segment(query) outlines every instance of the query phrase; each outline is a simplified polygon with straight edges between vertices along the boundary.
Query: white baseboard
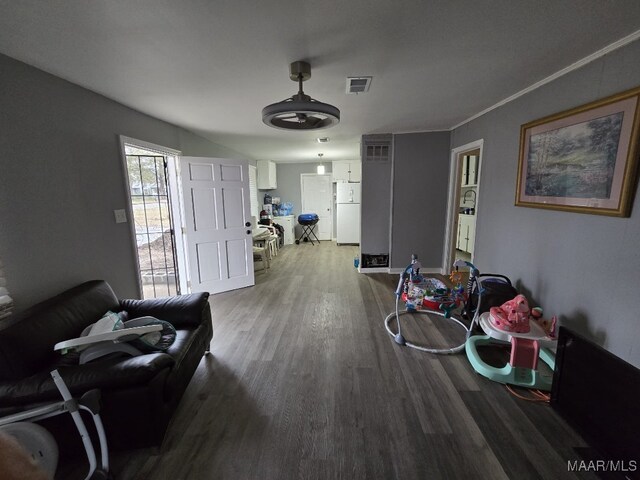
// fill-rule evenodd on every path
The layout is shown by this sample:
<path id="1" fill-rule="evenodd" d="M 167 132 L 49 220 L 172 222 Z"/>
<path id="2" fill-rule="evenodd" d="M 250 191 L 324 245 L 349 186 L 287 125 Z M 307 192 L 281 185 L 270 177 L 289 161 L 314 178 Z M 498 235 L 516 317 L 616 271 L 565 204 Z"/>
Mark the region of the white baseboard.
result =
<path id="1" fill-rule="evenodd" d="M 420 273 L 423 274 L 439 274 L 444 275 L 445 273 L 442 268 L 424 268 L 424 267 L 420 269 Z M 389 268 L 389 273 L 394 274 L 398 274 L 402 273 L 405 269 L 406 268 L 391 268 L 390 270 Z"/>
<path id="2" fill-rule="evenodd" d="M 398 274 L 402 273 L 405 269 L 401 268 L 375 267 L 370 268 L 358 268 L 359 273 L 379 273 Z M 421 274 L 437 274 L 446 275 L 442 268 L 421 268 L 420 271 Z"/>
<path id="3" fill-rule="evenodd" d="M 359 267 L 358 270 L 359 273 L 390 273 L 388 267 L 375 267 L 365 268 Z"/>

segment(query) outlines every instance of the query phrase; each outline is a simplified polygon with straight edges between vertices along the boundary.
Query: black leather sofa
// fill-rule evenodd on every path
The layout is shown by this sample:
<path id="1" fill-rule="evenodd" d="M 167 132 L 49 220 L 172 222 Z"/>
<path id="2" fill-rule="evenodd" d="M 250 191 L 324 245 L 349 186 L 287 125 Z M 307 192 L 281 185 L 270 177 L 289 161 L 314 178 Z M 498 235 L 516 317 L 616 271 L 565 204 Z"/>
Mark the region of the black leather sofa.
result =
<path id="1" fill-rule="evenodd" d="M 208 352 L 212 334 L 212 318 L 207 293 L 201 293 L 146 300 L 118 300 L 109 285 L 103 281 L 89 281 L 34 306 L 11 320 L 11 325 L 0 326 L 0 417 L 33 405 L 60 400 L 60 396 L 50 376 L 51 371 L 57 368 L 73 395 L 78 396 L 91 389 L 98 388 L 102 395 L 102 417 L 110 450 L 161 445 L 170 420 L 203 355 Z M 79 366 L 77 354 L 61 355 L 52 349 L 56 343 L 77 337 L 86 326 L 97 321 L 109 310 L 116 312 L 126 310 L 130 319 L 148 315 L 170 322 L 176 329 L 176 340 L 167 352 L 146 354 L 135 357 L 107 357 Z M 44 421 L 45 426 L 54 430 L 54 436 L 69 439 L 79 437 L 67 415 Z"/>

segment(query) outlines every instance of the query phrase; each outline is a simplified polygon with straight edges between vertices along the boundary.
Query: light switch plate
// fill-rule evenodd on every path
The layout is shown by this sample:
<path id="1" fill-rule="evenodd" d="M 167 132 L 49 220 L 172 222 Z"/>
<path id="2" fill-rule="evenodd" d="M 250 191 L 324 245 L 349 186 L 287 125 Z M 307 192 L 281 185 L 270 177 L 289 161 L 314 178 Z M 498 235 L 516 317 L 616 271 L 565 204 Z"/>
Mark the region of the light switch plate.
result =
<path id="1" fill-rule="evenodd" d="M 116 223 L 126 223 L 127 221 L 126 211 L 123 209 L 116 209 L 118 210 L 114 210 L 114 214 Z"/>

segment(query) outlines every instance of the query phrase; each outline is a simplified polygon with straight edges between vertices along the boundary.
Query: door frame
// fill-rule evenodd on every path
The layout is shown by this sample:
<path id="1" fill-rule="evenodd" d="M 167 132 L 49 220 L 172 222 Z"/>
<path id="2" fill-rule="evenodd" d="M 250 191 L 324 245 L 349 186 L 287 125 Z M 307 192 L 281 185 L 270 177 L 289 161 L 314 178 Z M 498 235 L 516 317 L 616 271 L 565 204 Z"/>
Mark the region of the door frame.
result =
<path id="1" fill-rule="evenodd" d="M 315 173 L 300 173 L 301 197 L 301 208 L 303 211 L 300 213 L 309 213 L 304 211 L 304 178 L 307 177 L 325 177 L 329 179 L 329 183 L 330 187 L 328 195 L 329 195 L 328 202 L 330 209 L 328 216 L 330 222 L 329 231 L 329 241 L 333 240 L 334 234 L 334 199 L 333 190 L 332 173 L 319 174 Z"/>
<path id="2" fill-rule="evenodd" d="M 443 274 L 450 271 L 454 260 L 458 213 L 461 189 L 461 180 L 463 156 L 470 151 L 479 150 L 479 165 L 477 173 L 476 200 L 475 213 L 476 211 L 476 227 L 474 231 L 474 253 L 471 255 L 473 260 L 477 246 L 478 207 L 480 198 L 480 187 L 483 164 L 483 139 L 480 139 L 455 148 L 451 150 L 448 198 L 444 249 L 442 270 Z"/>
<path id="3" fill-rule="evenodd" d="M 179 286 L 182 293 L 189 293 L 189 274 L 187 266 L 186 252 L 184 242 L 184 220 L 181 189 L 179 179 L 179 160 L 182 155 L 181 151 L 122 135 L 118 135 L 122 169 L 122 173 L 127 199 L 126 211 L 133 251 L 134 263 L 136 270 L 136 280 L 139 298 L 143 298 L 143 288 L 140 273 L 140 266 L 137 251 L 135 224 L 133 220 L 133 209 L 128 174 L 125 148 L 126 144 L 156 152 L 167 157 L 167 168 L 172 221 L 173 221 L 176 254 Z"/>

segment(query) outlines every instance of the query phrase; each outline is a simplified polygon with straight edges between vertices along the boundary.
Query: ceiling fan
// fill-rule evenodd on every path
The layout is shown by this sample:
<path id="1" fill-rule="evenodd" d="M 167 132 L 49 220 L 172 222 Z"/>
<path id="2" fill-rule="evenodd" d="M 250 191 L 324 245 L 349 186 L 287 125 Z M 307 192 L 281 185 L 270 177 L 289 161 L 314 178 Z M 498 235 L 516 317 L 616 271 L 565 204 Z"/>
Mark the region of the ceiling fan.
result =
<path id="1" fill-rule="evenodd" d="M 297 61 L 290 64 L 290 79 L 299 83 L 298 93 L 282 101 L 266 106 L 262 111 L 262 119 L 265 124 L 275 128 L 289 130 L 316 130 L 330 127 L 340 123 L 340 113 L 339 109 L 331 105 L 317 101 L 303 92 L 302 83 L 311 77 L 311 68 L 309 63 L 302 61 Z"/>

